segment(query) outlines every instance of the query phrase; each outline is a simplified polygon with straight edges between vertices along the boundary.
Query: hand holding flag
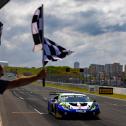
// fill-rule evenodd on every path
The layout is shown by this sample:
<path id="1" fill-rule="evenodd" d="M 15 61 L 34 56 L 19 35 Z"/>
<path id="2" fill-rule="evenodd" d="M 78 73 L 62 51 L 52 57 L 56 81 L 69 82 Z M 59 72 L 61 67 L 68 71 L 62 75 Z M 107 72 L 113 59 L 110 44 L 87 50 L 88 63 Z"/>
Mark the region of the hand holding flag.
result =
<path id="1" fill-rule="evenodd" d="M 43 69 L 38 73 L 37 77 L 38 79 L 42 79 L 46 78 L 47 74 L 47 71 L 44 69 Z"/>

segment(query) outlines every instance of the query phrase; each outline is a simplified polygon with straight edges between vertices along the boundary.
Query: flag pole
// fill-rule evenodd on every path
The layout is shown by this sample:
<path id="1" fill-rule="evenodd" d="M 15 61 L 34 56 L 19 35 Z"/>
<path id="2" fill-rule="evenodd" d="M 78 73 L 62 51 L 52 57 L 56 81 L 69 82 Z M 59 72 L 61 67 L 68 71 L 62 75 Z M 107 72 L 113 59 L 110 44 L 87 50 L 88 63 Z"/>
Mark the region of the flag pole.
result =
<path id="1" fill-rule="evenodd" d="M 44 17 L 43 12 L 44 8 L 43 10 L 43 3 L 41 8 L 41 12 L 42 26 L 42 49 L 43 47 L 42 51 L 43 50 L 42 60 L 42 64 L 43 70 L 45 68 L 44 61 Z M 42 84 L 43 87 L 45 87 L 45 79 L 43 79 Z"/>

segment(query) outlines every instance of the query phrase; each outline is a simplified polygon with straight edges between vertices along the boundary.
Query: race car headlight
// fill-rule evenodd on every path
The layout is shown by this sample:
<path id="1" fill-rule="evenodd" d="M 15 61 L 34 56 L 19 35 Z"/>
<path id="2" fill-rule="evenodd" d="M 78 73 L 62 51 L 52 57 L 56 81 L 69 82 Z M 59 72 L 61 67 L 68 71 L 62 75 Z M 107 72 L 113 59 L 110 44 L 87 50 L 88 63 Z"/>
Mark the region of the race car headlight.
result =
<path id="1" fill-rule="evenodd" d="M 71 109 L 71 105 L 67 103 L 60 103 L 60 106 L 64 109 L 68 110 Z"/>
<path id="2" fill-rule="evenodd" d="M 63 108 L 68 110 L 69 108 L 70 110 L 70 105 L 62 105 Z"/>

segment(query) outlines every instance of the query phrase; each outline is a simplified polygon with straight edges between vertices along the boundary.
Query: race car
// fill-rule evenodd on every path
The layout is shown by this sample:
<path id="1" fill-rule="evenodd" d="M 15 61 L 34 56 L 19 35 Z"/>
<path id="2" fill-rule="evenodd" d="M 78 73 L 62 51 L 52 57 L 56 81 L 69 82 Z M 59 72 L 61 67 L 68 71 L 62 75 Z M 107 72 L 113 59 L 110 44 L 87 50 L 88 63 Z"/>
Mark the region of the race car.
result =
<path id="1" fill-rule="evenodd" d="M 79 93 L 51 93 L 50 95 L 51 97 L 48 102 L 48 112 L 54 115 L 56 117 L 54 118 L 59 118 L 75 116 L 77 117 L 78 116 L 82 116 L 80 117 L 87 116 L 98 117 L 99 113 L 100 113 L 100 109 L 99 105 L 96 101 L 92 101 L 87 95 Z"/>

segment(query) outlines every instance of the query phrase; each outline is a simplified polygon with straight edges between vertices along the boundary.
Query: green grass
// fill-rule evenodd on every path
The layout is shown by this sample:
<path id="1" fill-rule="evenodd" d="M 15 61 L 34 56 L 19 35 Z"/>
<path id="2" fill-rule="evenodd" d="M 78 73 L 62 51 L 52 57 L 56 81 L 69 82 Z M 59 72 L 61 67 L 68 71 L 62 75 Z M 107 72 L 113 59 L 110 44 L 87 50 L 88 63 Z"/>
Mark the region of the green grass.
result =
<path id="1" fill-rule="evenodd" d="M 97 92 L 93 93 L 95 92 L 89 92 L 87 89 L 83 88 L 75 87 L 68 85 L 60 85 L 48 83 L 46 83 L 46 87 L 49 87 L 59 89 L 70 91 L 76 91 L 82 93 L 87 93 L 94 94 L 100 96 L 104 96 L 108 97 L 121 99 L 126 100 L 126 95 L 118 94 L 110 94 L 112 95 L 106 94 L 100 94 Z M 42 86 L 42 84 L 40 83 L 35 83 L 37 82 L 33 83 L 33 85 Z"/>

